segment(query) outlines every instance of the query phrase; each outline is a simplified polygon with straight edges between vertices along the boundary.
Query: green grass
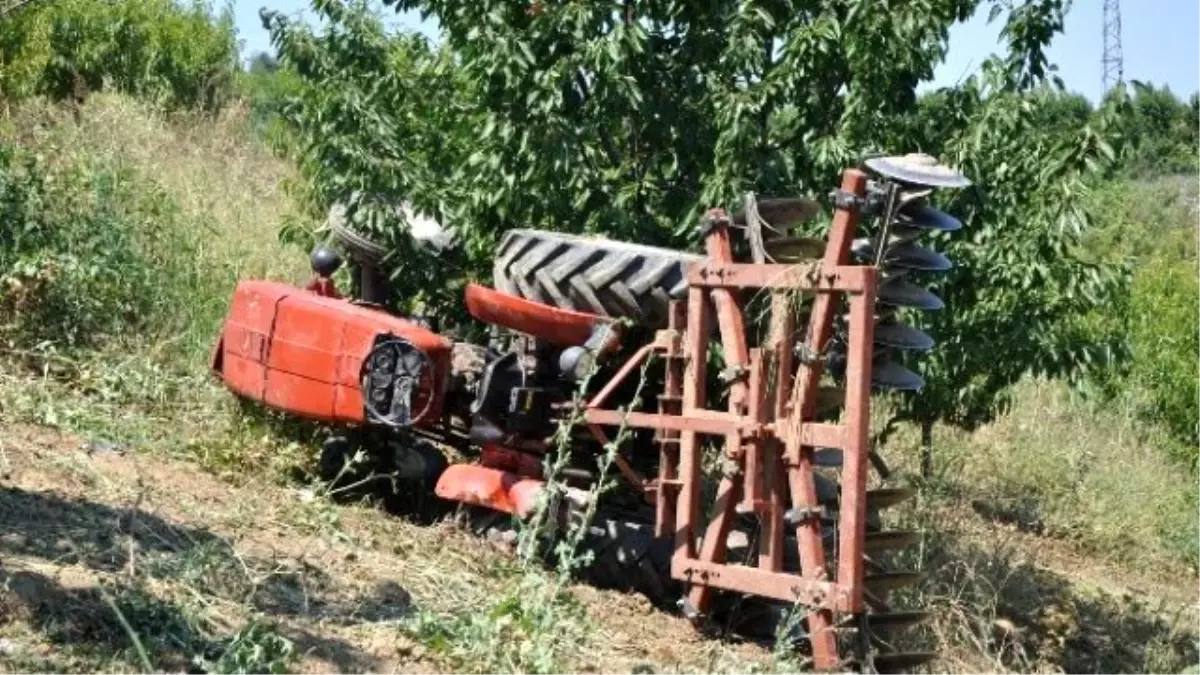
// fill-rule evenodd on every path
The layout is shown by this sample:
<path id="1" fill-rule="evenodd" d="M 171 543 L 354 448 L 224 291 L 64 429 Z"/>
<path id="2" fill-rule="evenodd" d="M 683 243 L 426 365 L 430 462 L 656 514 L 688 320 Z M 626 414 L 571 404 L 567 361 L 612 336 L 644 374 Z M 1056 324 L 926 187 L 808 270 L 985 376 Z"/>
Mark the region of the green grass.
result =
<path id="1" fill-rule="evenodd" d="M 1124 410 L 1082 397 L 1058 382 L 1026 381 L 1015 389 L 1013 408 L 995 422 L 969 434 L 942 427 L 935 428 L 934 451 L 935 478 L 929 486 L 932 495 L 973 511 L 988 520 L 1011 525 L 1025 531 L 1071 543 L 1093 558 L 1136 567 L 1157 564 L 1194 571 L 1198 561 L 1196 476 L 1163 449 L 1173 443 L 1168 434 L 1143 423 L 1132 408 Z M 900 468 L 917 471 L 915 437 L 911 434 L 894 440 L 888 456 L 898 456 Z"/>
<path id="2" fill-rule="evenodd" d="M 153 445 L 173 454 L 193 456 L 209 467 L 233 475 L 274 465 L 275 457 L 290 457 L 270 433 L 269 417 L 245 415 L 207 374 L 207 360 L 238 278 L 264 277 L 296 282 L 305 279 L 305 256 L 279 243 L 277 233 L 284 222 L 303 221 L 303 215 L 285 189 L 296 175 L 263 144 L 251 139 L 247 110 L 235 105 L 216 119 L 185 113 L 167 116 L 123 96 L 91 96 L 78 123 L 65 111 L 38 101 L 21 104 L 0 127 L 0 142 L 33 159 L 45 179 L 39 202 L 18 213 L 56 236 L 38 246 L 26 245 L 21 260 L 33 267 L 32 278 L 49 278 L 40 286 L 26 282 L 24 295 L 0 289 L 0 307 L 19 301 L 38 310 L 37 320 L 0 330 L 9 363 L 23 366 L 0 374 L 7 381 L 0 398 L 9 415 L 57 427 L 80 430 L 142 447 Z M 39 273 L 61 268 L 65 259 L 84 270 L 74 277 Z M 78 335 L 52 327 L 70 326 Z"/>

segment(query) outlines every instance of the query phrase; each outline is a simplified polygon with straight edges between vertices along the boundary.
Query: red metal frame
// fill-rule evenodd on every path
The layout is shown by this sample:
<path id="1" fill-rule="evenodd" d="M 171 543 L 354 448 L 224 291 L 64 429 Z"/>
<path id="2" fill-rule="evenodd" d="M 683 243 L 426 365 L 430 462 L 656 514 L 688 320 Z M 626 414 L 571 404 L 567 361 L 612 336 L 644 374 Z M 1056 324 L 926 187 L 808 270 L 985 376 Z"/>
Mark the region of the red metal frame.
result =
<path id="1" fill-rule="evenodd" d="M 588 404 L 584 414 L 588 425 L 603 439 L 601 427 L 621 425 L 659 430 L 660 476 L 647 487 L 656 504 L 656 533 L 676 537 L 671 576 L 691 584 L 686 608 L 697 617 L 708 611 L 717 589 L 806 604 L 815 667 L 825 670 L 841 667 L 833 614 L 863 612 L 863 578 L 873 310 L 878 280 L 874 267 L 848 265 L 849 249 L 859 222 L 857 210 L 851 206 L 836 211 L 824 258 L 818 263 L 798 265 L 733 263 L 727 215 L 718 209 L 706 215 L 708 260 L 691 266 L 688 300 L 674 302 L 667 328 L 637 353 Z M 840 296 L 847 297 L 850 309 L 844 423 L 834 424 L 813 422 L 822 367 L 819 358 L 794 363 L 796 316 L 786 293 L 798 291 L 816 294 L 804 340 L 807 354 L 821 354 L 829 341 Z M 800 575 L 782 571 L 787 509 L 819 515 L 813 460 L 814 446 L 839 448 L 844 452 L 835 570 L 826 565 L 821 517 L 808 517 L 795 526 L 801 564 Z M 666 359 L 666 377 L 659 414 L 604 409 L 608 395 L 652 354 Z M 725 458 L 739 468 L 722 476 L 708 524 L 701 522 L 701 435 L 725 436 Z M 743 372 L 730 383 L 728 412 L 707 409 L 705 387 L 710 328 L 715 322 L 727 366 Z M 725 564 L 728 532 L 738 512 L 757 512 L 763 525 L 757 567 Z M 740 291 L 765 288 L 772 293 L 770 333 L 764 347 L 749 349 Z M 852 168 L 843 174 L 842 190 L 862 198 L 866 192 L 866 175 Z M 696 533 L 705 528 L 698 551 Z"/>

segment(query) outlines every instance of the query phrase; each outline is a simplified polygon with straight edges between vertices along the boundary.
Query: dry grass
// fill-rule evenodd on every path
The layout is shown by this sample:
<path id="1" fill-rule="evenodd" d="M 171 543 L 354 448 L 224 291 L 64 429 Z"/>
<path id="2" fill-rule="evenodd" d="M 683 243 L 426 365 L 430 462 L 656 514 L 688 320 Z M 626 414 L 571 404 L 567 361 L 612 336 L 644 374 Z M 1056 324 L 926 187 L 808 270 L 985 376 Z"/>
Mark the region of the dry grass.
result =
<path id="1" fill-rule="evenodd" d="M 8 135 L 49 157 L 68 158 L 82 157 L 131 169 L 137 181 L 163 189 L 178 207 L 186 221 L 203 224 L 205 245 L 197 264 L 208 269 L 227 271 L 229 278 L 264 277 L 298 280 L 306 270 L 303 258 L 278 243 L 279 226 L 288 219 L 302 216 L 285 188 L 297 179 L 296 170 L 276 158 L 264 144 L 249 140 L 248 112 L 242 105 L 231 106 L 214 119 L 187 112 L 168 119 L 136 100 L 113 94 L 99 94 L 89 98 L 77 123 L 65 109 L 35 101 L 14 106 L 6 125 L 0 126 L 0 136 Z"/>
<path id="2" fill-rule="evenodd" d="M 988 426 L 969 434 L 941 427 L 934 429 L 934 478 L 926 483 L 915 477 L 919 465 L 917 432 L 908 428 L 892 440 L 886 454 L 903 479 L 923 485 L 918 505 L 897 516 L 902 525 L 927 532 L 922 548 L 908 560 L 930 575 L 927 582 L 905 599 L 910 605 L 934 611 L 926 636 L 943 656 L 937 668 L 957 672 L 1176 672 L 1200 662 L 1197 594 L 1200 590 L 1196 567 L 1196 480 L 1187 469 L 1174 463 L 1140 422 L 1086 402 L 1059 383 L 1029 381 L 1018 386 L 1013 409 Z"/>

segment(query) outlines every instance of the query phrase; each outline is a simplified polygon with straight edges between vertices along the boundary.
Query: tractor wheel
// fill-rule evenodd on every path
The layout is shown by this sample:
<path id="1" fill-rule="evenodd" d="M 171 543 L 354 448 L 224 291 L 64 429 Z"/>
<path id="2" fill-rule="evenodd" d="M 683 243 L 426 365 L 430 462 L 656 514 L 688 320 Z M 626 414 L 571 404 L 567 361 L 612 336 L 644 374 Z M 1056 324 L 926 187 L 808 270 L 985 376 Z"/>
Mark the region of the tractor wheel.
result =
<path id="1" fill-rule="evenodd" d="M 414 439 L 392 439 L 387 442 L 387 449 L 380 459 L 385 506 L 389 512 L 413 516 L 422 521 L 431 520 L 439 516 L 446 505 L 434 492 L 437 482 L 449 464 L 444 454 L 434 446 L 426 441 Z"/>
<path id="2" fill-rule="evenodd" d="M 387 254 L 387 249 L 371 239 L 353 229 L 347 222 L 345 215 L 345 209 L 340 205 L 335 205 L 330 211 L 327 224 L 333 238 L 355 262 L 361 264 L 378 265 Z"/>
<path id="3" fill-rule="evenodd" d="M 389 512 L 416 517 L 422 521 L 438 516 L 444 505 L 433 492 L 437 481 L 449 465 L 444 454 L 432 445 L 422 440 L 407 438 L 390 438 L 359 434 L 330 436 L 323 444 L 318 464 L 319 477 L 328 483 L 335 500 L 350 501 L 371 497 L 380 499 Z M 361 463 L 352 463 L 359 450 L 363 451 Z"/>
<path id="4" fill-rule="evenodd" d="M 343 500 L 361 498 L 369 494 L 370 490 L 364 483 L 364 479 L 370 476 L 372 470 L 369 459 L 364 462 L 354 462 L 356 451 L 362 447 L 361 440 L 357 435 L 345 435 L 337 434 L 324 439 L 318 461 L 318 478 L 327 483 L 334 496 Z"/>
<path id="5" fill-rule="evenodd" d="M 686 268 L 690 263 L 701 260 L 700 256 L 671 250 L 604 239 L 533 230 L 513 230 L 506 233 L 500 244 L 494 267 L 494 283 L 498 290 L 544 304 L 616 318 L 629 318 L 652 329 L 666 324 L 669 302 L 686 294 Z"/>
<path id="6" fill-rule="evenodd" d="M 591 526 L 582 546 L 583 550 L 592 552 L 593 557 L 590 563 L 581 569 L 580 575 L 590 584 L 600 588 L 640 593 L 660 607 L 668 607 L 678 596 L 679 586 L 670 576 L 671 543 L 654 537 L 652 524 L 598 518 Z"/>

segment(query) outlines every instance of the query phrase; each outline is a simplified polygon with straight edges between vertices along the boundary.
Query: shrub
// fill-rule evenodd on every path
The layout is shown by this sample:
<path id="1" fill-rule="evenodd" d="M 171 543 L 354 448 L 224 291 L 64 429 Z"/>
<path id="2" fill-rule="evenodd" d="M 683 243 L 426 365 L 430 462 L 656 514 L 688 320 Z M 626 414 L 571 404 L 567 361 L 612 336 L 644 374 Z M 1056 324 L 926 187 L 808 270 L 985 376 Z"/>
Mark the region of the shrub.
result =
<path id="1" fill-rule="evenodd" d="M 127 172 L 111 166 L 83 161 L 55 166 L 16 146 L 0 141 L 0 223 L 0 295 L 0 336 L 11 349 L 79 348 L 99 345 L 113 336 L 150 331 L 162 326 L 169 311 L 182 301 L 175 291 L 185 283 L 171 278 L 188 272 L 182 264 L 189 256 L 190 241 L 181 234 L 173 204 L 163 193 L 153 190 L 135 191 Z"/>
<path id="2" fill-rule="evenodd" d="M 1129 293 L 1090 316 L 1087 330 L 1122 340 L 1126 356 L 1096 377 L 1113 405 L 1133 410 L 1141 420 L 1157 425 L 1170 434 L 1169 452 L 1196 469 L 1200 416 L 1196 354 L 1200 352 L 1197 328 L 1200 323 L 1200 283 L 1196 279 L 1197 245 L 1195 225 L 1196 199 L 1194 179 L 1165 178 L 1146 183 L 1115 182 L 1095 191 L 1091 208 L 1103 225 L 1087 244 L 1092 256 L 1128 261 L 1132 276 Z"/>
<path id="3" fill-rule="evenodd" d="M 1148 396 L 1139 411 L 1143 417 L 1167 428 L 1180 443 L 1171 445 L 1173 453 L 1193 468 L 1197 468 L 1200 431 L 1198 427 L 1198 380 L 1197 355 L 1200 351 L 1200 338 L 1196 332 L 1200 322 L 1200 308 L 1197 303 L 1200 292 L 1194 261 L 1189 265 L 1163 260 L 1151 260 L 1135 276 L 1131 299 L 1130 338 L 1133 357 L 1128 377 L 1131 385 L 1146 392 Z"/>
<path id="4" fill-rule="evenodd" d="M 282 117 L 290 99 L 300 94 L 302 82 L 299 76 L 294 70 L 282 67 L 266 53 L 259 53 L 251 61 L 250 68 L 238 77 L 238 95 L 249 104 L 250 122 L 255 133 L 269 142 L 275 147 L 286 147 L 286 126 Z"/>

